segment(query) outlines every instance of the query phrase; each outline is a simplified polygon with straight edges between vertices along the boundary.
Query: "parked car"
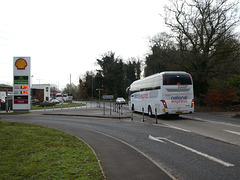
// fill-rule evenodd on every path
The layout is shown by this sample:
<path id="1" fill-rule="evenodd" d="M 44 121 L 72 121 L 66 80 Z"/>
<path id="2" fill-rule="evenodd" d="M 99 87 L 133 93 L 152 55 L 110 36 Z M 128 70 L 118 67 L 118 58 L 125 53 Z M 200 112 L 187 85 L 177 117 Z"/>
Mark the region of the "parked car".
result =
<path id="1" fill-rule="evenodd" d="M 39 100 L 37 99 L 32 99 L 32 105 L 39 105 Z"/>
<path id="2" fill-rule="evenodd" d="M 54 103 L 59 104 L 60 101 L 56 99 L 52 99 L 51 102 L 56 102 Z"/>
<path id="3" fill-rule="evenodd" d="M 116 99 L 116 103 L 119 104 L 125 104 L 126 101 L 125 100 L 123 97 L 119 97 Z"/>

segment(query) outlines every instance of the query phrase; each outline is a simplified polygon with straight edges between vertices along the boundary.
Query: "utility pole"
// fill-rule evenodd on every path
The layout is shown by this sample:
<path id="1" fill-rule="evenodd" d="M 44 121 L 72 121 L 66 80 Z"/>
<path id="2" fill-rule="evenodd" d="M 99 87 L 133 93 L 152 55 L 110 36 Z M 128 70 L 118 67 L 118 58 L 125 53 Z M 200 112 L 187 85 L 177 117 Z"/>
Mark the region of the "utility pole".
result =
<path id="1" fill-rule="evenodd" d="M 8 107 L 8 88 L 6 88 L 6 103 L 5 103 L 5 106 L 6 106 L 6 112 L 8 112 L 9 109 L 8 109 L 9 107 Z M 14 97 L 13 97 L 14 98 Z M 14 99 L 13 100 L 14 100 Z"/>
<path id="2" fill-rule="evenodd" d="M 93 78 L 92 80 L 92 101 L 93 99 Z"/>
<path id="3" fill-rule="evenodd" d="M 71 73 L 70 75 L 70 92 L 68 93 L 72 93 L 71 90 L 72 89 L 71 86 Z"/>

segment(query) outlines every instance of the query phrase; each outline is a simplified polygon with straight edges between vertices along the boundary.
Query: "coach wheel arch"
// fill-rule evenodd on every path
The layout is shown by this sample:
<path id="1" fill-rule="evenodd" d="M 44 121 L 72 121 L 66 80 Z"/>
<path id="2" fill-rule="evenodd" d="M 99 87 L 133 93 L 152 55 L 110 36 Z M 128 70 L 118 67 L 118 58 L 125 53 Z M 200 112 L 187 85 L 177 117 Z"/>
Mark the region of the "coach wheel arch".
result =
<path id="1" fill-rule="evenodd" d="M 151 106 L 149 104 L 148 109 L 148 115 L 151 117 L 153 115 Z"/>

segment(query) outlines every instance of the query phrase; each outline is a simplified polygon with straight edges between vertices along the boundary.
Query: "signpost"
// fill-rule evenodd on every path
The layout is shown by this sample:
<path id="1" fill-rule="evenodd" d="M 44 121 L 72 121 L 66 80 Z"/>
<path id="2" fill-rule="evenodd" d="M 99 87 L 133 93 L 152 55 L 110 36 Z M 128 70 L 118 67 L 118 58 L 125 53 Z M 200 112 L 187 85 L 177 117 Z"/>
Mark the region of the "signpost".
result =
<path id="1" fill-rule="evenodd" d="M 29 111 L 30 109 L 31 102 L 30 91 L 30 83 L 31 71 L 30 57 L 14 57 L 13 60 L 13 110 L 16 111 Z"/>
<path id="2" fill-rule="evenodd" d="M 102 98 L 103 100 L 111 100 L 110 103 L 110 116 L 111 114 L 111 103 L 114 97 L 112 96 L 114 95 L 103 95 Z M 103 114 L 105 115 L 105 101 L 104 102 L 104 110 Z"/>
<path id="3" fill-rule="evenodd" d="M 102 91 L 104 90 L 99 88 L 95 90 L 98 91 L 99 95 L 99 109 L 100 107 L 100 97 L 101 91 Z"/>

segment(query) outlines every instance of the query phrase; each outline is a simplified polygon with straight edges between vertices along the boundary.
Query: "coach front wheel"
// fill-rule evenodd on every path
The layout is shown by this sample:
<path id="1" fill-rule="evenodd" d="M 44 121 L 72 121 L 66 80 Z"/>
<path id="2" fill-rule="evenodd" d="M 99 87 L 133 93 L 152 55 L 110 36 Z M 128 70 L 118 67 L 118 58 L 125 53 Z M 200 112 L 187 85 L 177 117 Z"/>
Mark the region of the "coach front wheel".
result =
<path id="1" fill-rule="evenodd" d="M 134 105 L 132 105 L 131 109 L 134 113 L 135 112 Z"/>

